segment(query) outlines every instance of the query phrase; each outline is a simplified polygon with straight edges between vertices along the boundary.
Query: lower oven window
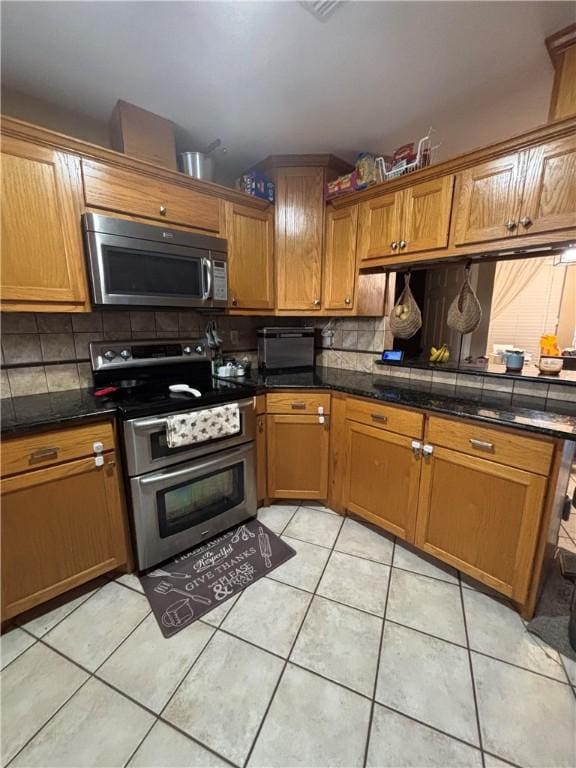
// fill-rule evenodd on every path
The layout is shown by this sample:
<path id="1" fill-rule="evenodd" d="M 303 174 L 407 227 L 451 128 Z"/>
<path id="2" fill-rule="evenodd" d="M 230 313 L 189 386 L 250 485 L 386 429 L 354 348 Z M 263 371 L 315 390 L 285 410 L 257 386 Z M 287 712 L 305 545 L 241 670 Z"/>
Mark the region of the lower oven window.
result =
<path id="1" fill-rule="evenodd" d="M 241 462 L 162 490 L 157 493 L 157 503 L 160 537 L 164 538 L 197 525 L 225 512 L 242 503 L 245 494 L 244 481 L 244 464 Z"/>

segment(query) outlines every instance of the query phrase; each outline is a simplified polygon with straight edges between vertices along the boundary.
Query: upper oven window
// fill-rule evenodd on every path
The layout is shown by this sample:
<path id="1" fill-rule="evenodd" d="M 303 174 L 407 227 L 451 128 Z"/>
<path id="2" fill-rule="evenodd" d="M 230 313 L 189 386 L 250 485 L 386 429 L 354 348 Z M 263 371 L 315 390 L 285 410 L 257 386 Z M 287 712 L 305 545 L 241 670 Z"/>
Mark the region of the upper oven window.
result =
<path id="1" fill-rule="evenodd" d="M 190 258 L 174 255 L 107 245 L 102 245 L 102 253 L 105 270 L 106 291 L 111 294 L 134 295 L 144 295 L 198 297 L 202 297 L 202 263 L 200 258 Z"/>

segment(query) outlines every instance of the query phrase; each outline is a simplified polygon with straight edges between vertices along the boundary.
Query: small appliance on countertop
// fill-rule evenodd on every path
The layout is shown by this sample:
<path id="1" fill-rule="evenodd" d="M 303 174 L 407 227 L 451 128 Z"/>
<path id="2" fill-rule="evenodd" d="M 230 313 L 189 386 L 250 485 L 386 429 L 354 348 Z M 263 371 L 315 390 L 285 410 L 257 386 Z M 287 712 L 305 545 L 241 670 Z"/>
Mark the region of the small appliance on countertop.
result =
<path id="1" fill-rule="evenodd" d="M 211 375 L 211 364 L 202 339 L 175 340 L 109 341 L 91 342 L 90 353 L 95 388 L 94 395 L 113 398 L 118 410 L 124 453 L 126 484 L 129 491 L 129 508 L 139 570 L 147 569 L 247 519 L 256 515 L 255 435 L 256 421 L 254 406 L 255 387 L 218 380 Z M 168 437 L 168 417 L 233 403 L 238 405 L 239 431 L 224 437 L 214 437 L 171 448 Z"/>
<path id="2" fill-rule="evenodd" d="M 314 328 L 309 326 L 302 327 L 265 327 L 257 331 L 258 347 L 258 368 L 269 370 L 290 369 L 296 368 L 311 370 L 314 366 L 314 349 L 315 335 Z"/>

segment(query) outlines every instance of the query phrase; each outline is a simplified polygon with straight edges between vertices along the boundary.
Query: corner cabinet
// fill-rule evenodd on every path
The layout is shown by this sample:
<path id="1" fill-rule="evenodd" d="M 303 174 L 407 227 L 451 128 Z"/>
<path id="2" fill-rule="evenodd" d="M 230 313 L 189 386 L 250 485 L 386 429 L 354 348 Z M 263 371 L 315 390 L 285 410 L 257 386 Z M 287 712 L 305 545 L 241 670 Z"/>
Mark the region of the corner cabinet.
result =
<path id="1" fill-rule="evenodd" d="M 276 172 L 276 246 L 277 310 L 321 310 L 324 196 L 324 169 L 311 167 L 279 167 Z"/>
<path id="2" fill-rule="evenodd" d="M 118 461 L 111 424 L 107 423 L 58 430 L 29 436 L 8 439 L 4 442 L 2 460 L 2 508 L 1 531 L 2 566 L 2 620 L 9 619 L 64 592 L 118 568 L 128 569 L 131 561 Z M 95 461 L 94 446 L 101 442 L 103 462 L 102 467 Z"/>
<path id="3" fill-rule="evenodd" d="M 273 310 L 275 305 L 274 274 L 274 226 L 272 210 L 264 211 L 233 203 L 227 203 L 225 209 L 225 229 L 228 242 L 228 258 L 229 304 L 232 309 L 247 310 Z"/>
<path id="4" fill-rule="evenodd" d="M 89 311 L 89 306 L 80 223 L 82 204 L 82 184 L 79 157 L 47 147 L 9 137 L 2 137 L 2 237 L 1 292 L 3 310 L 46 312 L 76 312 Z"/>

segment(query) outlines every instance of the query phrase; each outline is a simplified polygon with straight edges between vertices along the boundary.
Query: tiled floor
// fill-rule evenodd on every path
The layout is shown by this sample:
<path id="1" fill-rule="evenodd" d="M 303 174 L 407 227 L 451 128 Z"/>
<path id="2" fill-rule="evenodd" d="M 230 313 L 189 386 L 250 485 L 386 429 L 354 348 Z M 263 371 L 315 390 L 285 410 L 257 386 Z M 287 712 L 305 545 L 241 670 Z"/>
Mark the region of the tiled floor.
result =
<path id="1" fill-rule="evenodd" d="M 297 556 L 169 640 L 163 638 L 134 576 L 102 581 L 58 607 L 13 629 L 2 638 L 2 765 L 55 767 L 60 766 L 136 766 L 154 768 L 185 766 L 371 766 L 467 766 L 495 768 L 509 764 L 547 768 L 576 765 L 576 662 L 564 659 L 527 632 L 517 613 L 453 571 L 418 555 L 404 545 L 356 521 L 342 518 L 319 506 L 279 505 L 259 511 L 262 520 L 296 549 Z"/>

